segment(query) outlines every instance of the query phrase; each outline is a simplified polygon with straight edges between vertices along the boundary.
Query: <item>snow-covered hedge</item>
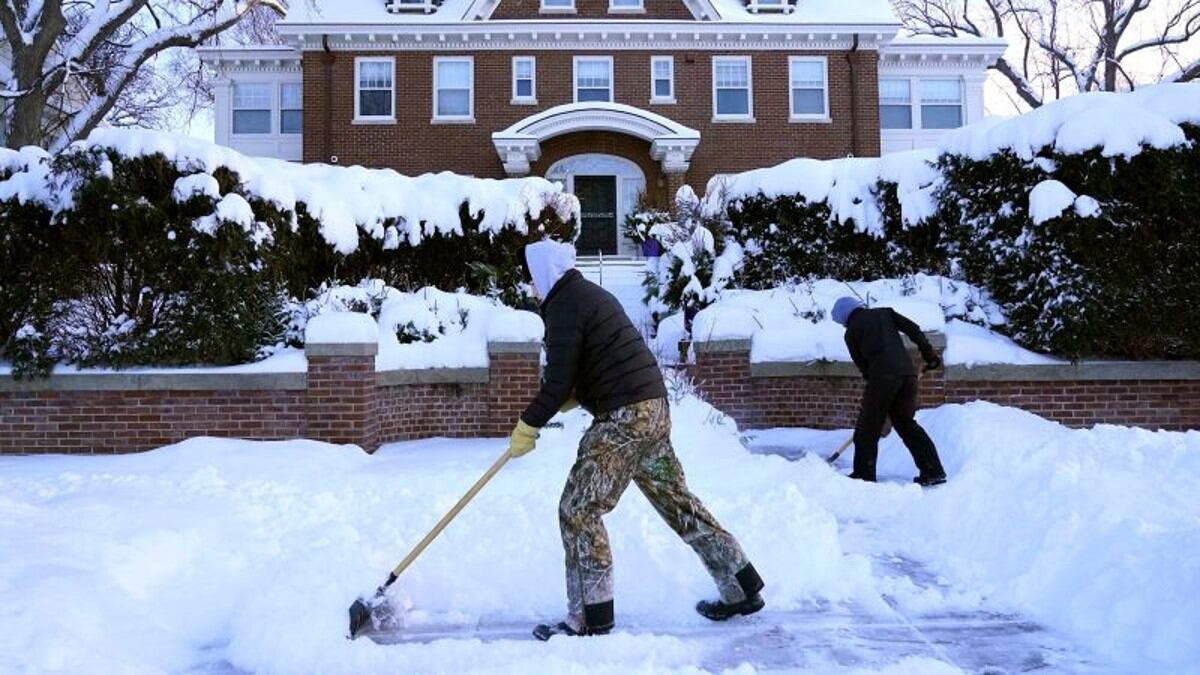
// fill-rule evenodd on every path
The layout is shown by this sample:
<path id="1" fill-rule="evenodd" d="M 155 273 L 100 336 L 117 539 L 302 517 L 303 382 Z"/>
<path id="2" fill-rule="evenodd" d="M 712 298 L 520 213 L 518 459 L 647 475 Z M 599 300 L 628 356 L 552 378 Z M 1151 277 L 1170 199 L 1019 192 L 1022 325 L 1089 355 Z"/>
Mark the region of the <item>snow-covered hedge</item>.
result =
<path id="1" fill-rule="evenodd" d="M 53 158 L 40 150 L 0 151 L 0 256 L 6 261 L 0 283 L 0 346 L 19 372 L 39 371 L 60 360 L 89 365 L 227 364 L 252 360 L 283 338 L 287 297 L 305 298 L 324 283 L 376 277 L 397 288 L 460 288 L 517 302 L 523 293 L 518 264 L 521 246 L 534 237 L 572 237 L 579 203 L 557 185 L 541 179 L 484 180 L 443 173 L 409 178 L 388 170 L 298 164 L 247 157 L 211 143 L 154 132 L 102 129 Z"/>
<path id="2" fill-rule="evenodd" d="M 770 168 L 712 179 L 694 226 L 710 230 L 690 239 L 716 238 L 712 255 L 694 255 L 678 264 L 667 263 L 650 288 L 654 301 L 670 309 L 690 309 L 686 300 L 664 289 L 694 288 L 692 312 L 716 300 L 727 285 L 759 290 L 816 278 L 875 279 L 924 273 L 954 276 L 989 290 L 1008 316 L 1010 334 L 1027 347 L 1071 356 L 1192 357 L 1200 354 L 1200 306 L 1191 301 L 1200 289 L 1200 97 L 1200 84 L 1172 84 L 1122 94 L 1098 93 L 1072 97 L 1012 119 L 987 121 L 948 133 L 937 150 L 825 161 L 798 159 Z M 722 249 L 737 251 L 733 274 L 712 274 Z"/>

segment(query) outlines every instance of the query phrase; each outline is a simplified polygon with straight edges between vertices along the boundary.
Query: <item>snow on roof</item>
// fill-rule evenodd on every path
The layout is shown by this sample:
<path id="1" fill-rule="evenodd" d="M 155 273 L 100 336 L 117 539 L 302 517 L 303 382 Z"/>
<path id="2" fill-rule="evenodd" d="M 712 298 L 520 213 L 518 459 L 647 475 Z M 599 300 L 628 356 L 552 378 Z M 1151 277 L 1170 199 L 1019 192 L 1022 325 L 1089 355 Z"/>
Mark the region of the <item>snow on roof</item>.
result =
<path id="1" fill-rule="evenodd" d="M 721 22 L 746 23 L 869 25 L 878 24 L 896 26 L 899 22 L 888 0 L 799 0 L 796 9 L 792 13 L 772 12 L 751 13 L 743 0 L 710 0 L 721 17 Z M 282 24 L 347 24 L 409 24 L 454 22 L 464 19 L 472 0 L 446 0 L 431 13 L 409 12 L 394 14 L 386 10 L 384 0 L 343 0 L 321 2 L 303 0 L 292 3 Z M 561 20 L 572 20 L 572 15 L 562 15 Z"/>

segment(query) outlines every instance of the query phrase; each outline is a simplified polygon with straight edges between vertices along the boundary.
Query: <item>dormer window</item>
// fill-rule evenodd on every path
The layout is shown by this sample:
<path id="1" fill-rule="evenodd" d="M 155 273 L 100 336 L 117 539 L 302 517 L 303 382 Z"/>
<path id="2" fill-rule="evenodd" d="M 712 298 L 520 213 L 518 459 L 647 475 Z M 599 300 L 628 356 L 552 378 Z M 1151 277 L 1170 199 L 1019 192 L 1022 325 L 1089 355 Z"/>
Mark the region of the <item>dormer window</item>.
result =
<path id="1" fill-rule="evenodd" d="M 440 0 L 387 0 L 386 8 L 389 13 L 399 13 L 418 12 L 431 13 L 441 4 Z"/>
<path id="2" fill-rule="evenodd" d="M 776 12 L 789 13 L 793 11 L 795 7 L 794 0 L 746 0 L 749 11 L 753 13 L 766 12 Z"/>
<path id="3" fill-rule="evenodd" d="M 541 11 L 544 13 L 574 13 L 576 10 L 574 0 L 541 0 Z"/>
<path id="4" fill-rule="evenodd" d="M 609 13 L 643 13 L 645 10 L 643 0 L 610 0 Z"/>

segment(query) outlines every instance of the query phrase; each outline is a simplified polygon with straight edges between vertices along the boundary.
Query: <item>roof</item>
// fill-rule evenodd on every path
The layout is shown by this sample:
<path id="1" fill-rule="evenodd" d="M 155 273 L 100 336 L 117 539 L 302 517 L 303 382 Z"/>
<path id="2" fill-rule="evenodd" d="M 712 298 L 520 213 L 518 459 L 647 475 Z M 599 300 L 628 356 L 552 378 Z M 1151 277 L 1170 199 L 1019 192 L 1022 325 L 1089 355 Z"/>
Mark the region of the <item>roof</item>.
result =
<path id="1" fill-rule="evenodd" d="M 791 13 L 773 12 L 752 13 L 746 8 L 744 0 L 708 0 L 716 10 L 722 23 L 752 24 L 758 23 L 802 25 L 878 25 L 898 26 L 899 22 L 888 0 L 798 0 L 798 7 Z M 411 12 L 394 14 L 387 11 L 384 0 L 301 0 L 293 2 L 281 24 L 297 26 L 305 24 L 336 25 L 441 24 L 463 20 L 472 4 L 472 0 L 446 0 L 431 13 Z M 557 18 L 565 21 L 573 19 L 569 14 Z M 614 20 L 628 18 L 614 16 Z"/>

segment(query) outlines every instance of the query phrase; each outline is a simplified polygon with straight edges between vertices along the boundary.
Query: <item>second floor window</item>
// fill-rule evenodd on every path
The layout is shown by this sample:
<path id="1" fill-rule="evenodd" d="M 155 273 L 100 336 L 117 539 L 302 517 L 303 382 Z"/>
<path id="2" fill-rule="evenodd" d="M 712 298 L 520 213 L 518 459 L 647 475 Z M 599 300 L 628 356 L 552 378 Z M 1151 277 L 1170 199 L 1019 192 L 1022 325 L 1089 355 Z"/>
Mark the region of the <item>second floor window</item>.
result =
<path id="1" fill-rule="evenodd" d="M 947 129 L 962 126 L 963 120 L 962 109 L 963 91 L 961 79 L 922 79 L 920 83 L 921 113 L 921 127 L 925 129 Z"/>
<path id="2" fill-rule="evenodd" d="M 714 57 L 713 64 L 714 110 L 715 117 L 721 119 L 751 119 L 752 102 L 751 67 L 750 57 Z"/>
<path id="3" fill-rule="evenodd" d="M 439 57 L 434 60 L 435 80 L 434 105 L 434 117 L 441 119 L 469 119 L 473 114 L 473 65 L 471 57 Z"/>
<path id="4" fill-rule="evenodd" d="M 652 58 L 651 69 L 651 101 L 656 102 L 674 102 L 673 78 L 673 56 L 657 56 Z"/>
<path id="5" fill-rule="evenodd" d="M 574 0 L 541 0 L 541 11 L 566 12 L 573 12 L 575 9 Z"/>
<path id="6" fill-rule="evenodd" d="M 513 85 L 512 96 L 513 102 L 536 103 L 536 62 L 534 57 L 513 57 Z"/>
<path id="7" fill-rule="evenodd" d="M 389 120 L 394 118 L 394 61 L 390 58 L 359 57 L 356 61 L 356 118 L 366 120 Z"/>
<path id="8" fill-rule="evenodd" d="M 302 85 L 298 82 L 286 82 L 280 85 L 280 134 L 298 134 L 302 132 Z"/>
<path id="9" fill-rule="evenodd" d="M 610 12 L 638 12 L 643 10 L 643 0 L 610 0 Z"/>
<path id="10" fill-rule="evenodd" d="M 612 89 L 613 62 L 611 57 L 575 57 L 575 102 L 599 101 L 606 102 L 613 102 Z"/>
<path id="11" fill-rule="evenodd" d="M 235 83 L 233 87 L 232 122 L 232 134 L 271 134 L 272 86 L 268 83 Z"/>

